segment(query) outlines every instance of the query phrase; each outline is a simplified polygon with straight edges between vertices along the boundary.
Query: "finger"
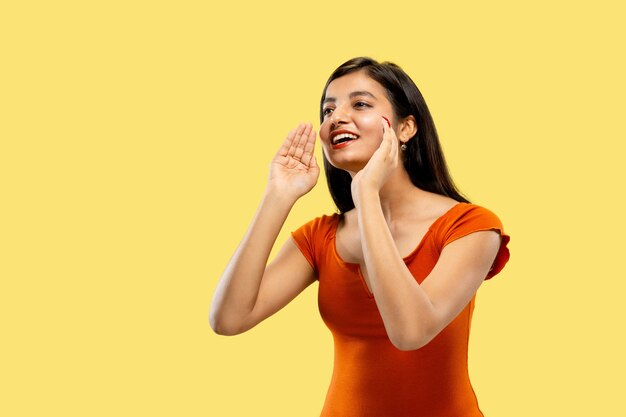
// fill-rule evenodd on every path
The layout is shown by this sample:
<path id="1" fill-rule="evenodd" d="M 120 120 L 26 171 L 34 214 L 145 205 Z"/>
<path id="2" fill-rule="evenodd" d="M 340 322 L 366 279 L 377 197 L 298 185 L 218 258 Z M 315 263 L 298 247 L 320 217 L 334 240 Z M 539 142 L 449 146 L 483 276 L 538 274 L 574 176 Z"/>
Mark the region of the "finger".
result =
<path id="1" fill-rule="evenodd" d="M 381 123 L 383 127 L 383 133 L 385 134 L 389 134 L 395 137 L 395 131 L 391 126 L 387 119 L 383 115 L 382 118 Z"/>
<path id="2" fill-rule="evenodd" d="M 296 154 L 299 140 L 300 140 L 302 133 L 304 129 L 304 123 L 300 123 L 296 129 L 295 128 L 295 133 L 290 145 L 289 148 L 288 152 L 286 156 L 292 157 Z"/>
<path id="3" fill-rule="evenodd" d="M 382 119 L 383 129 L 383 138 L 381 143 L 380 148 L 384 153 L 385 157 L 388 156 L 391 150 L 390 132 L 390 128 L 388 126 L 386 121 Z"/>
<path id="4" fill-rule="evenodd" d="M 316 156 L 312 155 L 310 161 L 308 165 L 309 168 L 319 168 L 315 157 Z"/>
<path id="5" fill-rule="evenodd" d="M 391 139 L 392 149 L 390 157 L 391 157 L 391 161 L 395 164 L 397 160 L 399 151 L 399 143 L 398 139 L 394 137 L 394 138 Z"/>
<path id="6" fill-rule="evenodd" d="M 304 123 L 300 123 L 296 132 L 290 151 L 289 156 L 293 158 L 296 158 L 298 153 L 302 154 L 299 151 L 300 144 L 304 130 L 306 129 L 306 125 Z"/>
<path id="7" fill-rule="evenodd" d="M 304 152 L 303 159 L 303 163 L 307 166 L 311 166 L 311 160 L 314 159 L 314 150 L 315 146 L 316 134 L 315 130 L 311 129 L 306 142 Z"/>
<path id="8" fill-rule="evenodd" d="M 389 119 L 384 116 L 381 116 L 381 123 L 383 127 L 383 133 L 387 130 L 391 128 L 391 125 Z"/>
<path id="9" fill-rule="evenodd" d="M 389 156 L 392 160 L 396 160 L 398 155 L 398 150 L 399 146 L 397 137 L 394 130 L 390 126 L 389 120 L 386 117 L 382 116 L 384 120 L 383 124 L 384 136 L 389 141 L 390 145 L 389 150 Z"/>
<path id="10" fill-rule="evenodd" d="M 390 139 L 392 143 L 392 156 L 391 154 L 392 162 L 396 165 L 397 161 L 399 153 L 399 149 L 400 143 L 399 145 L 399 140 L 395 134 L 395 132 L 393 132 L 393 133 L 390 138 Z"/>
<path id="11" fill-rule="evenodd" d="M 287 156 L 292 145 L 295 137 L 297 128 L 292 128 L 294 129 L 291 129 L 283 143 L 279 149 L 277 153 L 277 155 L 283 156 Z"/>
<path id="12" fill-rule="evenodd" d="M 307 124 L 303 124 L 303 129 L 300 135 L 299 135 L 297 144 L 295 146 L 295 151 L 293 155 L 296 160 L 301 160 L 304 153 L 306 144 L 312 127 L 308 122 Z"/>
<path id="13" fill-rule="evenodd" d="M 392 131 L 393 130 L 389 127 L 387 122 L 385 118 L 383 116 L 383 120 L 381 121 L 383 129 L 383 142 L 385 142 L 389 140 L 390 134 Z"/>

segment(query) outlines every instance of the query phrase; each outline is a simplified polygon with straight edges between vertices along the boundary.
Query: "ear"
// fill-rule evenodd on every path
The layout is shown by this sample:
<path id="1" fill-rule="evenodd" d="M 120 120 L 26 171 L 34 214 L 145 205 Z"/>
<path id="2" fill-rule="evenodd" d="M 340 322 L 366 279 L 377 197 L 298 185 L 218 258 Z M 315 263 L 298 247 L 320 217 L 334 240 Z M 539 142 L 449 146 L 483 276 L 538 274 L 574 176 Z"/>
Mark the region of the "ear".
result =
<path id="1" fill-rule="evenodd" d="M 410 115 L 404 119 L 400 122 L 399 129 L 397 137 L 404 143 L 413 137 L 418 131 L 418 127 L 414 116 Z"/>

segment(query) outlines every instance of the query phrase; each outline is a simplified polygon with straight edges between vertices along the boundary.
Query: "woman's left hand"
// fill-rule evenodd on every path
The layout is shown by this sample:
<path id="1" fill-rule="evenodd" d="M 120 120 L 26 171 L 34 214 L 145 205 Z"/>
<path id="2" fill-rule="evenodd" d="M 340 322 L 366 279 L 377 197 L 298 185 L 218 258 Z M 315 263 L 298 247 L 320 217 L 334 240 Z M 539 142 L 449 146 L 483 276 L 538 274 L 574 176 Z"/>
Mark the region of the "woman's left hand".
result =
<path id="1" fill-rule="evenodd" d="M 351 191 L 354 203 L 358 206 L 358 200 L 361 193 L 369 191 L 378 193 L 391 174 L 398 166 L 398 140 L 394 131 L 385 119 L 381 117 L 381 123 L 383 131 L 383 138 L 379 147 L 374 153 L 369 161 L 363 169 L 356 173 L 352 180 L 351 187 Z"/>

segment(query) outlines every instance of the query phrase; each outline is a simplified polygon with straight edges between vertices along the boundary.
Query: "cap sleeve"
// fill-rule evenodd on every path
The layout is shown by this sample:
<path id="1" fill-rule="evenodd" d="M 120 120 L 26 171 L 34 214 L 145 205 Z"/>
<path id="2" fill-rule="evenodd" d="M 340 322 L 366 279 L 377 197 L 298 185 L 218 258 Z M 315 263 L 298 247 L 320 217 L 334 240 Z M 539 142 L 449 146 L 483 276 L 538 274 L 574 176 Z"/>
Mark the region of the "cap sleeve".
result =
<path id="1" fill-rule="evenodd" d="M 474 232 L 488 230 L 493 230 L 498 232 L 501 237 L 501 244 L 492 266 L 485 279 L 489 279 L 498 274 L 504 267 L 510 257 L 510 253 L 507 246 L 510 240 L 510 236 L 504 232 L 503 226 L 500 220 L 494 213 L 487 209 L 476 205 L 471 205 L 458 216 L 453 217 L 442 227 L 443 243 L 442 248 L 455 240 Z"/>
<path id="2" fill-rule="evenodd" d="M 308 222 L 290 233 L 296 244 L 304 256 L 313 268 L 317 275 L 322 255 L 320 252 L 325 248 L 327 239 L 331 230 L 332 221 L 336 215 L 330 216 L 323 215 Z"/>

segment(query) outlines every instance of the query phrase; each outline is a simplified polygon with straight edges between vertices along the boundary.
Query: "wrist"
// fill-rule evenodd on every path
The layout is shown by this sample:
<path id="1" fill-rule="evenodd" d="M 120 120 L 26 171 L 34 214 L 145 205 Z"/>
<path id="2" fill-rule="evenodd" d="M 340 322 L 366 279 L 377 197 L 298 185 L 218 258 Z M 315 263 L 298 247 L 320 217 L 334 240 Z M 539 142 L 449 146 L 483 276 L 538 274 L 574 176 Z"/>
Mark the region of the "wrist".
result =
<path id="1" fill-rule="evenodd" d="M 356 208 L 369 201 L 380 204 L 380 199 L 379 190 L 375 187 L 364 183 L 360 183 L 352 190 L 353 198 Z"/>
<path id="2" fill-rule="evenodd" d="M 295 203 L 299 197 L 290 195 L 283 190 L 278 187 L 268 184 L 265 189 L 263 196 L 263 200 L 273 205 L 282 206 L 290 209 Z"/>

